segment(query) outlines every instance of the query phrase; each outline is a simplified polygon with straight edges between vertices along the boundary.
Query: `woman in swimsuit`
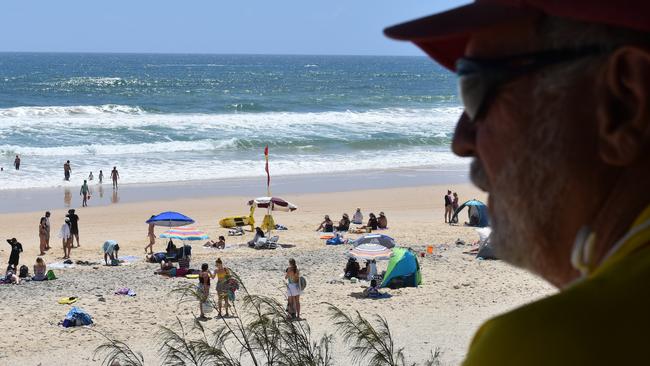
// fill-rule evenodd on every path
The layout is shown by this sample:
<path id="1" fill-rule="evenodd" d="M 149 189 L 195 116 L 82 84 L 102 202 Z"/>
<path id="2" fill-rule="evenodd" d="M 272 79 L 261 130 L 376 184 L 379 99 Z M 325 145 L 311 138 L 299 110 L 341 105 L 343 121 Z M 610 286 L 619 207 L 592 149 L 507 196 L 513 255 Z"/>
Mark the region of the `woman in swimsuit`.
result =
<path id="1" fill-rule="evenodd" d="M 227 284 L 231 274 L 229 269 L 223 266 L 222 260 L 219 258 L 215 261 L 216 267 L 213 278 L 217 276 L 217 282 L 216 286 L 218 301 L 218 316 L 222 316 L 222 302 L 225 302 L 225 316 L 228 317 L 229 315 L 228 311 L 229 307 L 229 300 Z"/>
<path id="2" fill-rule="evenodd" d="M 209 267 L 207 263 L 203 263 L 201 267 L 201 271 L 198 278 L 199 282 L 198 288 L 198 292 L 200 299 L 199 300 L 200 315 L 199 319 L 203 320 L 207 319 L 206 318 L 203 311 L 203 304 L 209 299 L 210 281 L 211 275 L 209 271 Z"/>
<path id="3" fill-rule="evenodd" d="M 300 273 L 297 267 L 295 259 L 289 259 L 289 266 L 286 270 L 285 278 L 288 282 L 287 289 L 288 304 L 289 312 L 288 319 L 300 319 L 300 296 L 301 292 L 300 285 Z"/>

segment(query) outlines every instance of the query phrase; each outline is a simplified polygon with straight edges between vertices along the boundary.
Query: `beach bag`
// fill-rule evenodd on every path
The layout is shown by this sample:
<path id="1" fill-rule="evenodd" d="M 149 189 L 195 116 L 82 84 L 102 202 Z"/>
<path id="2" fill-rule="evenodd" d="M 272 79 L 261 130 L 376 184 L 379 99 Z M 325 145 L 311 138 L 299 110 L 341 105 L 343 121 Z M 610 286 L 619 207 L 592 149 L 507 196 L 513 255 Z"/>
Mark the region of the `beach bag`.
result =
<path id="1" fill-rule="evenodd" d="M 20 278 L 24 278 L 28 277 L 29 271 L 28 267 L 25 265 L 21 265 L 19 271 L 19 276 Z"/>
<path id="2" fill-rule="evenodd" d="M 57 278 L 54 273 L 53 270 L 48 270 L 47 275 L 46 273 L 47 280 L 55 280 Z"/>
<path id="3" fill-rule="evenodd" d="M 307 281 L 306 281 L 305 277 L 301 276 L 299 280 L 299 285 L 301 292 L 302 290 L 303 292 L 307 285 Z"/>

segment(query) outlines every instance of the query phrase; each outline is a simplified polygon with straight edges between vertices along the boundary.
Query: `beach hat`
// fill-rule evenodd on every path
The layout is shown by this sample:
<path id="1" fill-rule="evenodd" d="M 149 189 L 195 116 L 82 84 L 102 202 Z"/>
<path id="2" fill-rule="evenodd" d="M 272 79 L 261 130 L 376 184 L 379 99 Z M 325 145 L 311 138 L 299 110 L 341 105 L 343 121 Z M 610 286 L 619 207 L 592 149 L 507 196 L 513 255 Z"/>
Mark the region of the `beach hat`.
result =
<path id="1" fill-rule="evenodd" d="M 384 212 L 383 211 L 378 214 L 381 216 L 385 216 Z"/>
<path id="2" fill-rule="evenodd" d="M 329 219 L 329 215 L 325 215 L 324 217 L 325 219 Z"/>
<path id="3" fill-rule="evenodd" d="M 70 222 L 70 218 L 69 217 L 65 217 L 64 221 L 66 222 Z"/>
<path id="4" fill-rule="evenodd" d="M 464 55 L 465 47 L 472 34 L 500 24 L 524 18 L 547 15 L 579 21 L 633 29 L 639 31 L 650 32 L 650 0 L 632 0 L 623 2 L 596 0 L 591 1 L 577 0 L 550 1 L 546 0 L 476 0 L 474 3 L 386 28 L 384 32 L 388 37 L 400 40 L 408 40 L 413 42 L 432 58 L 450 70 L 455 70 L 455 61 Z"/>
<path id="5" fill-rule="evenodd" d="M 17 241 L 17 239 L 16 238 L 12 238 L 10 239 L 6 239 L 6 241 L 10 244 L 16 243 Z"/>
<path id="6" fill-rule="evenodd" d="M 348 218 L 349 217 L 347 213 L 344 213 L 343 216 L 344 218 Z"/>

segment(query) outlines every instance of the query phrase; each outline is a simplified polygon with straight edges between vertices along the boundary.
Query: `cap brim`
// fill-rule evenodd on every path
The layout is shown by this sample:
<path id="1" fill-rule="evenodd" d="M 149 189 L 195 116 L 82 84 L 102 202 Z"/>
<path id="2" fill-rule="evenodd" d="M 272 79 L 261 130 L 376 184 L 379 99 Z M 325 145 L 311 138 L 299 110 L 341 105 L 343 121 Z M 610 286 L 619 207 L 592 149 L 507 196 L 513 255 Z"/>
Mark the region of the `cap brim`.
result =
<path id="1" fill-rule="evenodd" d="M 392 39 L 412 41 L 432 58 L 448 69 L 454 70 L 456 60 L 464 55 L 466 45 L 471 34 L 484 29 L 537 13 L 529 8 L 518 7 L 511 5 L 478 2 L 456 8 L 440 13 L 396 25 L 385 29 L 384 34 Z"/>

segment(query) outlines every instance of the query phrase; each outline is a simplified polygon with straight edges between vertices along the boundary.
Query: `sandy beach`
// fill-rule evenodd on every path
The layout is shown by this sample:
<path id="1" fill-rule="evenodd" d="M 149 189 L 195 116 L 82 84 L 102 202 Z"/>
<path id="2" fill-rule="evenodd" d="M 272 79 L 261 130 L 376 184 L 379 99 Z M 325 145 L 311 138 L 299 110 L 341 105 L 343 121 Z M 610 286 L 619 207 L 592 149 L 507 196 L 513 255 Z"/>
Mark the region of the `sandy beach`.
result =
<path id="1" fill-rule="evenodd" d="M 499 261 L 484 261 L 463 253 L 469 247 L 454 245 L 458 238 L 470 244 L 479 238 L 473 228 L 447 225 L 443 221 L 442 197 L 448 185 L 421 186 L 321 193 L 284 193 L 282 197 L 300 206 L 296 212 L 275 214 L 276 222 L 289 227 L 288 231 L 280 232 L 281 242 L 295 247 L 261 251 L 238 246 L 251 238 L 250 232 L 243 237 L 227 237 L 227 248 L 221 251 L 201 248 L 202 243 L 193 243 L 192 268 L 198 268 L 203 263 L 209 263 L 212 270 L 216 258 L 221 257 L 225 264 L 241 276 L 252 293 L 272 296 L 284 302 L 284 269 L 289 258 L 295 258 L 309 285 L 302 297 L 303 315 L 316 335 L 332 331 L 323 301 L 331 302 L 346 311 L 358 310 L 367 315 L 378 314 L 387 318 L 399 346 L 404 346 L 411 362 L 423 362 L 434 348 L 441 349 L 443 364 L 455 365 L 461 361 L 473 334 L 482 322 L 495 315 L 554 292 L 554 288 L 534 276 Z M 58 305 L 56 300 L 67 295 L 80 297 L 76 305 L 89 312 L 95 320 L 93 329 L 129 343 L 134 349 L 143 353 L 147 364 L 158 364 L 156 334 L 160 325 L 171 326 L 177 318 L 189 324 L 197 310 L 196 303 L 179 303 L 178 295 L 169 293 L 179 284 L 193 282 L 184 278 L 166 279 L 152 274 L 158 265 L 143 262 L 147 228 L 144 222 L 151 214 L 172 209 L 187 214 L 196 220 L 196 226 L 210 234 L 212 239 L 228 231 L 218 227 L 218 218 L 247 213 L 245 202 L 252 197 L 219 195 L 202 197 L 122 203 L 78 209 L 81 247 L 72 250 L 73 260 L 102 261 L 101 244 L 109 238 L 118 241 L 121 247 L 120 256 L 131 255 L 141 258 L 133 264 L 115 267 L 77 265 L 73 268 L 55 270 L 58 280 L 0 286 L 1 316 L 9 336 L 0 354 L 0 363 L 31 365 L 100 365 L 102 358 L 93 358 L 93 351 L 103 340 L 100 334 L 84 327 L 64 329 L 56 324 L 64 318 L 71 305 Z M 365 213 L 384 211 L 389 218 L 389 229 L 383 232 L 394 237 L 400 245 L 423 251 L 427 245 L 437 246 L 436 255 L 420 258 L 423 280 L 421 287 L 386 291 L 393 297 L 379 300 L 356 299 L 354 294 L 362 291 L 366 283 L 329 283 L 340 279 L 346 260 L 345 252 L 349 246 L 326 246 L 314 230 L 325 213 L 337 220 L 344 211 L 351 215 L 357 206 Z M 31 268 L 38 253 L 38 221 L 44 212 L 20 212 L 0 215 L 2 238 L 16 237 L 25 247 L 20 261 Z M 67 209 L 52 210 L 52 249 L 45 257 L 46 263 L 61 262 L 62 252 L 58 231 Z M 471 198 L 485 199 L 484 195 L 470 185 L 453 185 L 462 201 Z M 350 364 L 349 353 L 341 351 L 339 343 L 334 353 L 337 366 Z M 134 297 L 113 295 L 115 289 L 129 287 L 138 294 Z M 0 260 L 7 261 L 9 246 L 3 243 L 0 247 Z M 154 251 L 164 251 L 164 240 L 158 239 Z M 209 320 L 206 325 L 216 324 L 216 320 Z M 379 263 L 380 271 L 387 265 Z M 262 212 L 255 216 L 261 221 Z"/>

